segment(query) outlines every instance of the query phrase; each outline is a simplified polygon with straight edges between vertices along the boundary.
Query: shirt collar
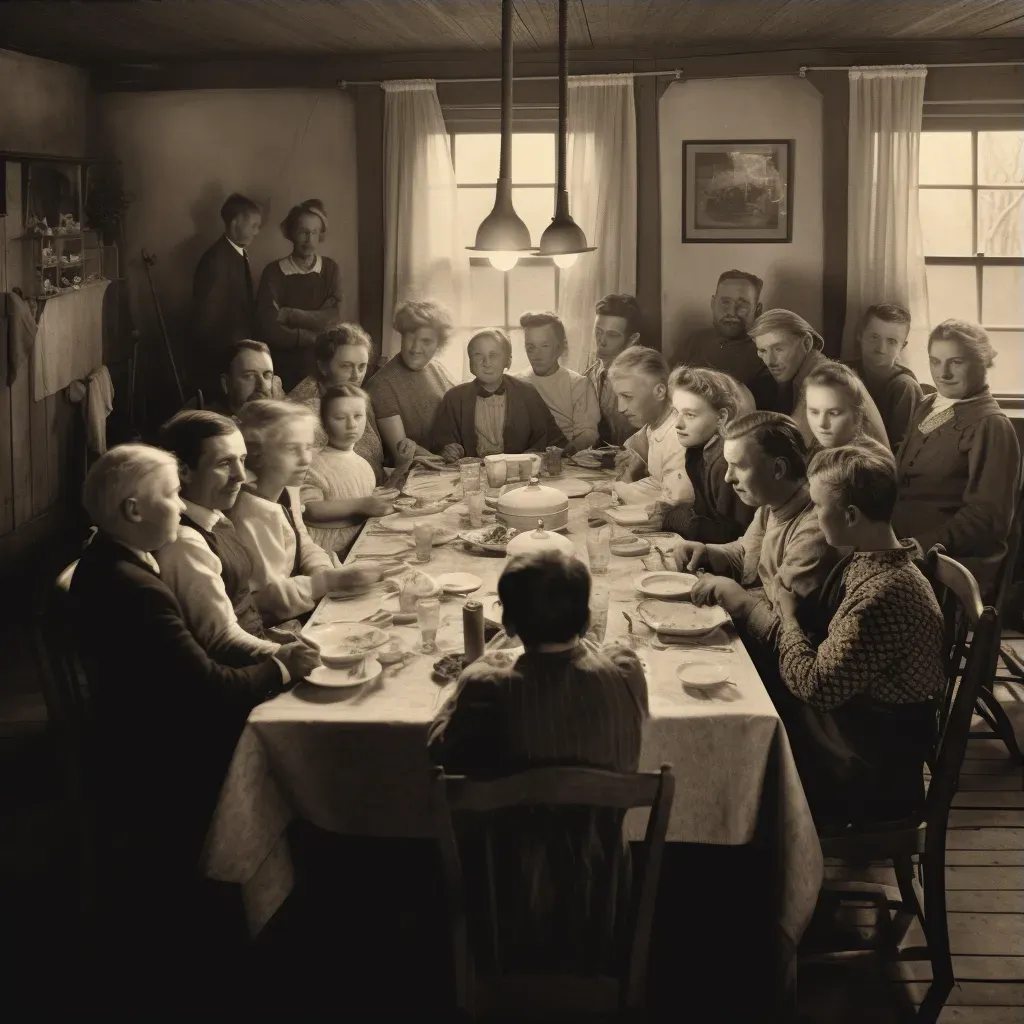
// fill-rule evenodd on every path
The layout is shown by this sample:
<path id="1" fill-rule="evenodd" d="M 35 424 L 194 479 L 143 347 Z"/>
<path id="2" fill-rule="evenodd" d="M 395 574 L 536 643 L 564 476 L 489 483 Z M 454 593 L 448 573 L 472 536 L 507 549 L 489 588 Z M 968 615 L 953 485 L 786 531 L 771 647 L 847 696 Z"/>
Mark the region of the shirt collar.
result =
<path id="1" fill-rule="evenodd" d="M 779 521 L 788 521 L 794 519 L 810 502 L 808 483 L 804 481 L 800 485 L 797 490 L 783 505 L 771 510 L 771 514 Z"/>
<path id="2" fill-rule="evenodd" d="M 504 396 L 506 392 L 506 387 L 507 375 L 503 375 L 502 380 L 497 389 L 493 391 L 489 391 L 482 386 L 475 378 L 473 382 L 477 396 L 484 399 L 499 396 Z"/>
<path id="3" fill-rule="evenodd" d="M 659 443 L 663 441 L 670 433 L 674 431 L 678 415 L 677 411 L 670 408 L 666 418 L 660 424 L 653 426 L 649 425 L 647 429 L 651 439 Z"/>
<path id="4" fill-rule="evenodd" d="M 186 509 L 185 514 L 205 531 L 211 532 L 217 524 L 227 518 L 219 511 L 206 508 L 186 499 L 182 499 Z"/>
<path id="5" fill-rule="evenodd" d="M 231 239 L 226 235 L 224 236 L 235 251 L 240 255 L 247 258 L 246 250 L 242 247 L 238 245 Z"/>
<path id="6" fill-rule="evenodd" d="M 282 272 L 285 276 L 298 275 L 303 275 L 311 273 L 321 273 L 322 269 L 322 257 L 318 254 L 312 269 L 306 270 L 298 266 L 294 261 L 291 255 L 279 261 L 278 264 Z"/>
<path id="7" fill-rule="evenodd" d="M 153 571 L 156 575 L 160 575 L 159 564 L 153 555 L 149 552 L 145 552 L 119 541 L 122 546 Z"/>

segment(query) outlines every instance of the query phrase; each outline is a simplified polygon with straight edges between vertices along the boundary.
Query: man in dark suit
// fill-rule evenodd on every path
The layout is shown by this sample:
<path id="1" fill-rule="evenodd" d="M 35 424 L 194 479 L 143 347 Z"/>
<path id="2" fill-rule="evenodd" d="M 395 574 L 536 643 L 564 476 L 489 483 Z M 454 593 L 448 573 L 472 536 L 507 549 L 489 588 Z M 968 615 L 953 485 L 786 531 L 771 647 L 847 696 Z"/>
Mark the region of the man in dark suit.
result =
<path id="1" fill-rule="evenodd" d="M 176 457 L 146 445 L 120 445 L 105 453 L 90 471 L 83 489 L 83 504 L 97 531 L 78 562 L 71 585 L 71 604 L 81 657 L 89 680 L 95 723 L 93 750 L 100 818 L 101 872 L 108 937 L 116 944 L 112 961 L 141 985 L 153 980 L 152 973 L 180 967 L 185 952 L 194 957 L 195 934 L 201 930 L 205 895 L 200 880 L 200 859 L 205 836 L 232 753 L 250 710 L 301 678 L 320 662 L 316 651 L 299 641 L 283 646 L 272 658 L 231 651 L 230 666 L 212 660 L 188 631 L 178 600 L 162 581 L 152 552 L 175 538 L 184 506 L 178 495 L 179 479 Z M 109 841 L 120 834 L 123 840 L 115 847 Z M 124 960 L 141 960 L 126 969 Z"/>
<path id="2" fill-rule="evenodd" d="M 239 340 L 255 337 L 255 290 L 247 249 L 260 230 L 263 215 L 259 205 L 245 196 L 235 193 L 228 197 L 220 210 L 225 232 L 201 257 L 195 271 L 193 289 L 194 304 L 193 319 L 193 364 L 199 380 L 207 384 L 217 374 L 223 349 Z"/>

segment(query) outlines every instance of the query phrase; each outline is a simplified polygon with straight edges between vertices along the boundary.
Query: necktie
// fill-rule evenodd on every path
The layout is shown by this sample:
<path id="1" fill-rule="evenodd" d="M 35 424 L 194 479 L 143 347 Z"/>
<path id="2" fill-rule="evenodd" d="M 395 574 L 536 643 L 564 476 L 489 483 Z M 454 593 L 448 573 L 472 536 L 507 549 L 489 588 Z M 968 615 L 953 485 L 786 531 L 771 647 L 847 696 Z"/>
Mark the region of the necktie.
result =
<path id="1" fill-rule="evenodd" d="M 250 302 L 255 300 L 252 275 L 249 258 L 246 249 L 242 253 L 243 257 L 247 292 Z"/>

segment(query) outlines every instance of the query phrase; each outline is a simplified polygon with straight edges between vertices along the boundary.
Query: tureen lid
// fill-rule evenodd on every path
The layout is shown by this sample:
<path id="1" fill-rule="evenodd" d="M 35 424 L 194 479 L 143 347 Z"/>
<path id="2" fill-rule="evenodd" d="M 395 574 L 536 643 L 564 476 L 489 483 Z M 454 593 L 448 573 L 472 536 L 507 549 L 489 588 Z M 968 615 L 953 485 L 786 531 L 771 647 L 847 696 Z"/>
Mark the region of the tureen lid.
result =
<path id="1" fill-rule="evenodd" d="M 538 523 L 536 530 L 522 532 L 509 541 L 506 549 L 509 556 L 531 553 L 553 549 L 568 554 L 575 554 L 575 548 L 571 540 L 557 532 L 544 530 L 541 519 Z"/>
<path id="2" fill-rule="evenodd" d="M 505 514 L 543 516 L 566 510 L 568 506 L 568 498 L 563 491 L 540 484 L 534 476 L 526 486 L 513 488 L 500 496 L 498 503 L 498 511 Z"/>

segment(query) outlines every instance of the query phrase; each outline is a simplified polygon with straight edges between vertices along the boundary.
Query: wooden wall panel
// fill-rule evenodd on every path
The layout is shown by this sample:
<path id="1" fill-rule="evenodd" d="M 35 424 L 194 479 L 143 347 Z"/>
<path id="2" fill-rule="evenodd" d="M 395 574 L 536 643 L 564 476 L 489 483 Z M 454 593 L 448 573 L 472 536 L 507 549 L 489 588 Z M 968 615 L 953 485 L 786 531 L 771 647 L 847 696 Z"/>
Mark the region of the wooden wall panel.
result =
<path id="1" fill-rule="evenodd" d="M 6 320 L 0 316 L 0 324 L 3 328 L 0 332 L 0 537 L 10 533 L 14 528 L 14 505 L 12 485 L 12 448 L 10 443 L 11 407 L 11 393 L 6 384 L 7 349 Z M 0 218 L 0 242 L 4 242 L 6 218 Z M 2 283 L 3 265 L 0 263 L 0 286 Z"/>

